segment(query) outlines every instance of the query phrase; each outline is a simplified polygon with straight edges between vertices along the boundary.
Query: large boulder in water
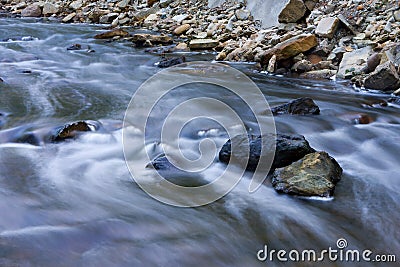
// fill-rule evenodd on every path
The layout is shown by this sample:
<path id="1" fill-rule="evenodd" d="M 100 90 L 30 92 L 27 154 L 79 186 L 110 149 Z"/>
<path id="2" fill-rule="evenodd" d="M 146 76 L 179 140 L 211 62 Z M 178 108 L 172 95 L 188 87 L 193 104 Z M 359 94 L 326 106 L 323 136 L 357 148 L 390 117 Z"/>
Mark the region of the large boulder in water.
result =
<path id="1" fill-rule="evenodd" d="M 281 115 L 285 114 L 298 115 L 316 115 L 320 114 L 320 110 L 319 108 L 311 98 L 303 97 L 305 98 L 299 98 L 285 104 L 271 108 L 271 111 L 273 115 Z"/>
<path id="2" fill-rule="evenodd" d="M 224 144 L 219 153 L 219 160 L 224 163 L 228 164 L 231 160 L 242 163 L 247 157 L 246 152 L 249 151 L 249 160 L 247 164 L 247 170 L 254 171 L 258 165 L 260 157 L 263 156 L 268 157 L 273 149 L 273 145 L 275 144 L 275 154 L 272 165 L 272 169 L 283 167 L 288 165 L 302 158 L 308 154 L 316 151 L 312 148 L 311 148 L 304 136 L 295 134 L 290 135 L 282 134 L 271 134 L 262 136 L 249 135 L 251 136 L 243 135 L 238 135 L 229 140 Z M 238 148 L 232 155 L 232 142 L 238 143 Z M 247 138 L 249 142 L 245 142 Z M 261 147 L 263 147 L 263 151 L 261 151 Z"/>
<path id="3" fill-rule="evenodd" d="M 275 170 L 272 180 L 272 184 L 276 191 L 289 194 L 303 196 L 313 196 L 328 197 L 333 195 L 336 184 L 340 181 L 342 173 L 342 169 L 335 159 L 331 157 L 325 152 L 316 152 L 305 156 L 304 158 L 286 167 Z"/>

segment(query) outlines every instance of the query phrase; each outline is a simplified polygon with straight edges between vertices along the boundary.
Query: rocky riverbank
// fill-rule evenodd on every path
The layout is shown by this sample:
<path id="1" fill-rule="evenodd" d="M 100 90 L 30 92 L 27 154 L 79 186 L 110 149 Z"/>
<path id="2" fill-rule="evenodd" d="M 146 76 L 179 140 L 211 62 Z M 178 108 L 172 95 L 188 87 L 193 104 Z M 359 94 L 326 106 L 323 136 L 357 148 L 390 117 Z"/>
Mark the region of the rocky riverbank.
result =
<path id="1" fill-rule="evenodd" d="M 212 50 L 217 52 L 216 61 L 233 61 L 256 62 L 260 70 L 264 70 L 271 73 L 315 79 L 328 79 L 333 78 L 348 79 L 358 86 L 390 92 L 396 91 L 400 86 L 399 72 L 400 56 L 400 5 L 398 1 L 392 0 L 387 1 L 359 0 L 342 1 L 290 0 L 279 15 L 279 26 L 267 29 L 261 29 L 261 22 L 254 20 L 250 11 L 246 9 L 245 1 L 228 1 L 214 8 L 208 8 L 207 1 L 177 0 L 142 0 L 58 1 L 2 0 L 2 9 L 14 15 L 26 17 L 50 17 L 59 19 L 62 23 L 80 22 L 109 24 L 111 28 L 132 27 L 136 29 L 146 29 L 166 36 L 142 35 L 130 35 L 125 31 L 116 31 L 103 38 L 108 38 L 129 40 L 140 46 L 149 46 L 173 44 L 177 46 L 172 50 Z M 172 51 L 170 46 L 166 51 Z"/>

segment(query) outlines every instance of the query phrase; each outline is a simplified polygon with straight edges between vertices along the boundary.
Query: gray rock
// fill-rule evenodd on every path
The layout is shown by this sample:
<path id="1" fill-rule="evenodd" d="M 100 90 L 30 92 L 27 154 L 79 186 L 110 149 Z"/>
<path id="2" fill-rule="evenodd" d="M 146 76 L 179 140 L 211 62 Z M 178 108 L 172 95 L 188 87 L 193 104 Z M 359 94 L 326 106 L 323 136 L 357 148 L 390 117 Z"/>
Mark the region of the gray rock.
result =
<path id="1" fill-rule="evenodd" d="M 400 10 L 397 10 L 393 12 L 393 16 L 396 21 L 399 22 L 400 20 Z"/>
<path id="2" fill-rule="evenodd" d="M 59 11 L 59 7 L 57 5 L 50 3 L 46 2 L 45 4 L 44 2 L 43 9 L 43 15 L 48 15 L 57 14 Z"/>
<path id="3" fill-rule="evenodd" d="M 62 19 L 62 22 L 66 23 L 71 21 L 76 15 L 76 13 L 74 12 L 68 15 Z"/>
<path id="4" fill-rule="evenodd" d="M 273 169 L 286 166 L 302 158 L 306 155 L 315 151 L 309 144 L 303 136 L 294 134 L 293 135 L 279 134 L 268 134 L 270 135 L 259 136 L 249 135 L 251 136 L 243 135 L 238 135 L 229 140 L 224 144 L 219 153 L 219 160 L 224 163 L 228 164 L 231 160 L 233 164 L 236 164 L 242 166 L 247 166 L 246 169 L 253 172 L 258 166 L 260 157 L 262 156 L 267 158 L 272 156 L 273 147 L 275 144 L 275 154 L 271 168 Z M 246 158 L 246 151 L 250 151 L 248 162 L 243 162 Z M 232 152 L 232 143 L 237 145 L 238 150 Z M 259 166 L 263 167 L 263 162 L 261 162 Z M 261 152 L 261 147 L 263 148 Z"/>
<path id="5" fill-rule="evenodd" d="M 39 5 L 37 4 L 33 4 L 29 5 L 21 11 L 21 16 L 24 17 L 40 17 L 42 15 L 42 11 Z"/>
<path id="6" fill-rule="evenodd" d="M 77 10 L 82 7 L 83 3 L 82 0 L 76 0 L 78 1 L 74 1 L 69 5 L 69 9 L 70 8 L 74 10 Z"/>
<path id="7" fill-rule="evenodd" d="M 272 180 L 272 184 L 275 190 L 279 192 L 289 194 L 301 196 L 313 196 L 328 197 L 333 195 L 336 184 L 340 181 L 343 170 L 334 158 L 330 157 L 327 152 L 316 152 L 305 156 L 304 158 L 284 168 L 275 170 Z"/>
<path id="8" fill-rule="evenodd" d="M 376 68 L 374 72 L 370 73 L 367 77 L 364 82 L 364 87 L 374 89 L 385 91 L 394 91 L 400 87 L 400 81 L 399 76 L 395 67 L 392 62 L 389 61 L 380 65 Z"/>
<path id="9" fill-rule="evenodd" d="M 301 0 L 290 0 L 283 9 L 279 15 L 278 20 L 281 23 L 292 23 L 297 22 L 304 17 L 305 13 L 306 13 L 307 9 L 303 1 Z"/>
<path id="10" fill-rule="evenodd" d="M 118 17 L 119 14 L 117 13 L 107 13 L 109 14 L 102 15 L 99 19 L 99 23 L 104 24 L 110 23 L 111 22 Z"/>
<path id="11" fill-rule="evenodd" d="M 372 50 L 371 47 L 368 46 L 361 49 L 353 50 L 355 51 L 345 53 L 341 62 L 339 66 L 339 71 L 338 69 L 337 77 L 343 79 L 349 79 L 353 77 L 354 76 L 361 74 L 366 68 L 367 61 L 370 55 Z"/>
<path id="12" fill-rule="evenodd" d="M 246 20 L 248 19 L 250 15 L 250 11 L 248 10 L 247 10 L 240 9 L 235 11 L 236 18 L 239 20 Z"/>
<path id="13" fill-rule="evenodd" d="M 339 17 L 338 18 L 343 25 L 353 34 L 356 35 L 357 33 L 353 26 L 350 24 L 344 16 L 345 15 L 341 14 L 337 16 Z"/>
<path id="14" fill-rule="evenodd" d="M 118 8 L 119 7 L 122 8 L 126 8 L 129 4 L 131 1 L 132 0 L 123 0 L 117 3 Z"/>
<path id="15" fill-rule="evenodd" d="M 324 18 L 319 22 L 315 32 L 318 36 L 322 37 L 331 38 L 329 39 L 333 38 L 334 34 L 335 34 L 339 24 L 339 20 L 338 18 L 330 17 L 326 17 L 328 18 Z"/>

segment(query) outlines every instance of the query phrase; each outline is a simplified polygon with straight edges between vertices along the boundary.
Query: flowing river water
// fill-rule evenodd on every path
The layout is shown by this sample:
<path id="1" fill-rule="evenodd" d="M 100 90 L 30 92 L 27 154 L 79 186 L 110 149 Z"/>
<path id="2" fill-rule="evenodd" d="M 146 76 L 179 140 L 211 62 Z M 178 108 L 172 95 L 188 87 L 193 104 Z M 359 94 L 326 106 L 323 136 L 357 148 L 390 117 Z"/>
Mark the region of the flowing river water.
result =
<path id="1" fill-rule="evenodd" d="M 279 262 L 258 262 L 256 253 L 266 245 L 272 249 L 319 249 L 336 248 L 338 238 L 346 238 L 349 249 L 369 249 L 375 253 L 394 254 L 400 252 L 400 176 L 400 107 L 395 105 L 383 106 L 369 104 L 381 102 L 387 95 L 359 91 L 339 82 L 321 82 L 275 77 L 253 71 L 251 64 L 235 65 L 257 83 L 271 106 L 304 96 L 312 97 L 322 110 L 320 116 L 280 116 L 275 119 L 278 132 L 303 134 L 314 149 L 326 151 L 336 159 L 344 169 L 342 180 L 337 186 L 334 198 L 327 201 L 299 198 L 276 193 L 268 179 L 259 190 L 252 194 L 248 193 L 248 180 L 244 179 L 231 193 L 214 203 L 198 208 L 179 208 L 163 204 L 153 199 L 140 189 L 132 179 L 124 160 L 121 129 L 125 111 L 132 95 L 142 83 L 160 70 L 153 64 L 159 60 L 159 56 L 134 47 L 128 42 L 106 42 L 92 39 L 102 26 L 61 24 L 41 21 L 8 19 L 2 18 L 0 22 L 0 76 L 4 81 L 0 86 L 0 113 L 7 116 L 0 117 L 0 266 L 281 266 Z M 13 142 L 24 133 L 31 132 L 39 137 L 53 128 L 76 120 L 94 120 L 101 126 L 99 131 L 87 133 L 74 140 L 60 143 L 42 143 L 35 145 Z M 191 97 L 206 94 L 222 100 L 230 99 L 223 90 L 197 84 L 176 92 L 164 101 L 164 106 L 152 115 L 155 120 L 162 120 L 164 111 Z M 186 125 L 183 146 L 195 146 L 206 136 L 213 138 L 220 146 L 228 138 L 213 124 L 203 121 Z M 374 121 L 369 124 L 356 124 L 352 122 L 353 114 L 365 113 Z M 185 55 L 189 61 L 213 59 L 211 54 L 190 53 Z M 85 48 L 79 52 L 65 49 L 77 42 Z M 252 118 L 243 107 L 244 121 L 251 128 Z M 328 262 L 328 266 L 344 266 L 343 262 Z M 217 172 L 225 166 L 216 162 L 213 167 Z M 86 46 L 96 51 L 88 54 Z M 315 264 L 299 263 L 303 266 L 315 266 Z"/>

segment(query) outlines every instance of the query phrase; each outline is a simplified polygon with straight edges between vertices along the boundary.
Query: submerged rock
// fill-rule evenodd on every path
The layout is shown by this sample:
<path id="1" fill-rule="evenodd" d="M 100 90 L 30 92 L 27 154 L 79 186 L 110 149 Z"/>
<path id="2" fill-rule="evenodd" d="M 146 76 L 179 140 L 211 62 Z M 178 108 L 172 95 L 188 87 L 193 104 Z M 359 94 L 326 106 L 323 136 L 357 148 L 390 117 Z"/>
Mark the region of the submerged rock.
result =
<path id="1" fill-rule="evenodd" d="M 94 130 L 94 126 L 84 121 L 79 121 L 69 124 L 65 125 L 55 130 L 55 132 L 51 135 L 50 140 L 54 142 L 65 141 L 65 140 L 74 138 L 81 132 L 86 132 Z"/>
<path id="2" fill-rule="evenodd" d="M 302 196 L 313 196 L 328 197 L 333 195 L 336 184 L 340 181 L 343 170 L 334 158 L 330 157 L 327 152 L 316 152 L 305 156 L 304 158 L 284 168 L 275 170 L 272 180 L 272 184 L 276 191 L 283 193 Z"/>
<path id="3" fill-rule="evenodd" d="M 157 66 L 160 68 L 167 68 L 176 65 L 184 63 L 186 60 L 186 59 L 183 55 L 182 57 L 164 58 L 159 62 L 158 62 Z"/>
<path id="4" fill-rule="evenodd" d="M 258 165 L 261 154 L 261 147 L 263 146 L 262 156 L 270 156 L 275 141 L 275 153 L 271 169 L 283 167 L 288 165 L 300 159 L 306 155 L 316 151 L 312 148 L 311 148 L 304 136 L 294 134 L 290 135 L 280 134 L 270 134 L 262 137 L 251 135 L 250 136 L 244 135 L 238 135 L 229 140 L 224 144 L 219 153 L 219 160 L 224 163 L 228 164 L 231 159 L 235 162 L 243 164 L 243 160 L 246 159 L 246 151 L 250 150 L 249 159 L 247 166 L 247 170 L 254 171 Z M 232 154 L 232 142 L 238 143 L 238 150 Z M 248 139 L 249 149 L 246 145 L 246 139 Z"/>
<path id="5" fill-rule="evenodd" d="M 281 115 L 285 114 L 300 115 L 318 115 L 320 114 L 320 110 L 319 108 L 311 98 L 304 97 L 306 98 L 299 98 L 285 104 L 271 108 L 271 111 L 273 115 Z"/>
<path id="6" fill-rule="evenodd" d="M 68 47 L 67 46 L 67 50 L 81 50 L 82 48 L 83 47 L 79 44 L 74 44 L 72 45 Z"/>
<path id="7" fill-rule="evenodd" d="M 130 34 L 126 31 L 121 29 L 116 29 L 114 30 L 109 31 L 99 34 L 95 35 L 94 38 L 97 39 L 110 39 L 117 36 L 124 37 L 128 36 Z"/>

